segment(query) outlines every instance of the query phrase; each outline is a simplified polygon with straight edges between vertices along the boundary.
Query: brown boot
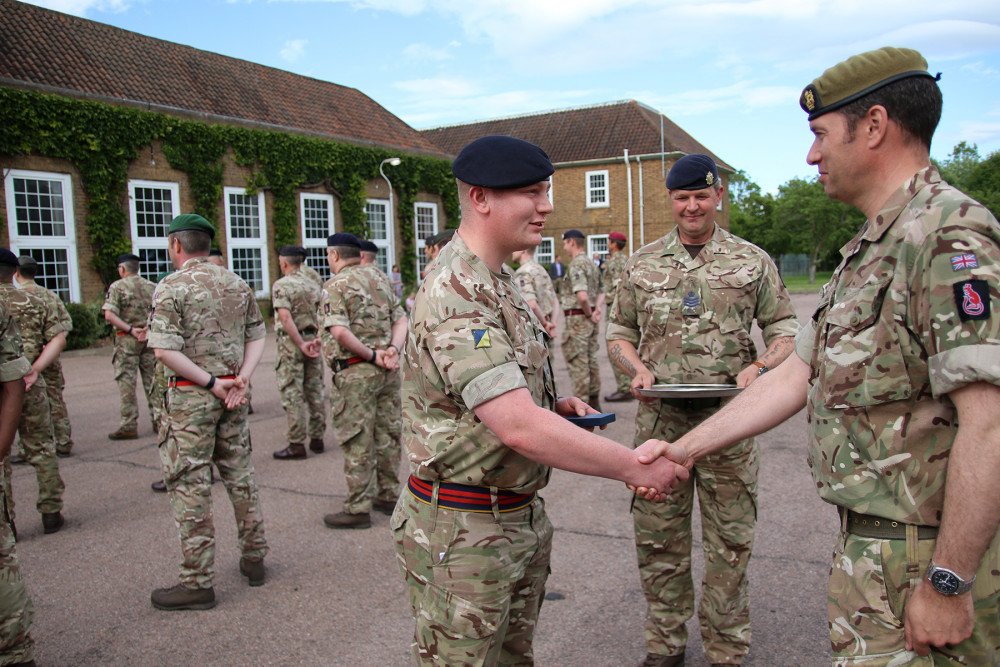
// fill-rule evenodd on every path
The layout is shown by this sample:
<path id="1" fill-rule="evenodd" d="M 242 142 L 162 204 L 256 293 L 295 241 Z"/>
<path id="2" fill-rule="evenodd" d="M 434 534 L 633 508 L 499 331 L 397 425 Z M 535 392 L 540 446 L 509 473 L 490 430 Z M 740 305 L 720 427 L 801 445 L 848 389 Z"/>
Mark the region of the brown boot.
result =
<path id="1" fill-rule="evenodd" d="M 589 397 L 588 404 L 592 407 L 599 412 L 601 412 L 600 399 L 600 395 L 593 395 Z"/>
<path id="2" fill-rule="evenodd" d="M 239 567 L 241 574 L 247 578 L 250 586 L 255 587 L 263 585 L 265 582 L 266 571 L 263 563 L 263 559 L 252 560 L 247 557 L 241 557 Z"/>
<path id="3" fill-rule="evenodd" d="M 604 396 L 604 400 L 608 402 L 621 402 L 634 400 L 633 396 L 630 392 L 624 391 L 617 391 L 613 393 Z"/>
<path id="4" fill-rule="evenodd" d="M 677 655 L 662 655 L 649 653 L 639 667 L 682 667 L 686 658 L 684 653 Z"/>
<path id="5" fill-rule="evenodd" d="M 151 595 L 151 603 L 155 608 L 168 611 L 179 610 L 206 610 L 215 607 L 215 596 L 213 588 L 199 589 L 191 589 L 179 584 L 170 588 L 155 589 Z"/>
<path id="6" fill-rule="evenodd" d="M 377 499 L 373 501 L 373 509 L 383 514 L 390 516 L 395 512 L 396 501 L 386 500 L 379 500 Z"/>
<path id="7" fill-rule="evenodd" d="M 151 484 L 151 487 L 154 492 L 161 493 L 167 493 L 166 483 L 162 480 L 157 480 Z"/>
<path id="8" fill-rule="evenodd" d="M 312 438 L 309 443 L 309 449 L 313 452 L 318 454 L 324 452 L 325 448 L 324 442 L 322 438 Z"/>
<path id="9" fill-rule="evenodd" d="M 273 452 L 273 456 L 275 459 L 282 460 L 305 459 L 307 455 L 304 444 L 298 443 L 291 443 L 285 449 Z"/>
<path id="10" fill-rule="evenodd" d="M 132 430 L 120 428 L 112 433 L 108 434 L 108 438 L 111 440 L 124 440 L 137 439 L 138 437 L 137 431 L 134 427 Z"/>
<path id="11" fill-rule="evenodd" d="M 51 534 L 59 531 L 64 524 L 64 518 L 59 511 L 52 513 L 43 513 L 42 518 L 43 530 L 44 534 Z"/>
<path id="12" fill-rule="evenodd" d="M 362 529 L 371 527 L 370 513 L 358 514 L 352 514 L 344 512 L 340 512 L 336 514 L 327 514 L 324 518 L 324 522 L 327 527 L 334 529 Z"/>

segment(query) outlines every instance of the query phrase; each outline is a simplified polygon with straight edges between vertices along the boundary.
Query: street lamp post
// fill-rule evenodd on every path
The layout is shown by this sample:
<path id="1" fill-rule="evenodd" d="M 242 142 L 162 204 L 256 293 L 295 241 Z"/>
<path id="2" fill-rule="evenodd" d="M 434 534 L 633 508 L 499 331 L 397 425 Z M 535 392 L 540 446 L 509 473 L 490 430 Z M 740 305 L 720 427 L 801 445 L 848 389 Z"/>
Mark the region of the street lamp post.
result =
<path id="1" fill-rule="evenodd" d="M 382 177 L 387 182 L 389 197 L 389 209 L 386 221 L 386 240 L 388 241 L 395 232 L 394 225 L 394 209 L 392 184 L 386 175 L 383 168 L 387 163 L 391 166 L 397 166 L 401 163 L 401 159 L 397 157 L 393 157 L 382 160 L 379 166 L 379 171 Z M 388 273 L 391 267 L 393 259 L 390 255 L 389 249 L 387 247 L 386 258 L 387 265 L 384 270 Z M 389 248 L 393 245 L 390 241 Z"/>

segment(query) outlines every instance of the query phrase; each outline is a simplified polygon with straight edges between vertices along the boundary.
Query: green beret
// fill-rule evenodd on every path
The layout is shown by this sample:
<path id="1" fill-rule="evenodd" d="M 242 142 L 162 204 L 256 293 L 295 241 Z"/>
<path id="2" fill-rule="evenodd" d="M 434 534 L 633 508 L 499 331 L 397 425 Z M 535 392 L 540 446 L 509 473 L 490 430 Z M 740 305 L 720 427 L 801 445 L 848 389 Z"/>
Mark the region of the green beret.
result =
<path id="1" fill-rule="evenodd" d="M 213 225 L 200 215 L 194 214 L 183 214 L 174 218 L 170 224 L 168 230 L 168 234 L 183 231 L 191 230 L 204 232 L 214 239 L 216 230 Z"/>
<path id="2" fill-rule="evenodd" d="M 927 62 L 919 52 L 906 48 L 884 47 L 877 50 L 856 55 L 828 69 L 804 89 L 800 97 L 800 106 L 809 114 L 808 119 L 812 120 L 824 114 L 842 107 L 890 83 L 913 76 L 936 78 L 927 71 Z"/>

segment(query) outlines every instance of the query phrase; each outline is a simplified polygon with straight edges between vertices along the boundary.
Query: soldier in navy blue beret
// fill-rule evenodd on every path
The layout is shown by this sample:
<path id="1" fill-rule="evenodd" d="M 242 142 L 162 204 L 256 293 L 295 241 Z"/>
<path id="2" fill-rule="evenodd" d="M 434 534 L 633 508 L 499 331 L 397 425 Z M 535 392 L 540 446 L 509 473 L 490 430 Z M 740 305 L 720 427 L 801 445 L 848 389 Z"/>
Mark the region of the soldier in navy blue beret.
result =
<path id="1" fill-rule="evenodd" d="M 585 238 L 584 234 L 580 231 L 576 229 L 571 229 L 563 233 L 562 239 L 564 240 L 572 238 L 579 239 L 583 239 Z"/>
<path id="2" fill-rule="evenodd" d="M 360 241 L 355 235 L 345 232 L 341 232 L 330 235 L 327 240 L 328 247 L 351 247 L 360 249 Z"/>
<path id="3" fill-rule="evenodd" d="M 699 190 L 719 184 L 719 176 L 717 167 L 713 159 L 706 155 L 698 154 L 690 154 L 679 159 L 671 169 L 667 177 L 666 186 L 668 190 Z"/>
<path id="4" fill-rule="evenodd" d="M 0 264 L 18 267 L 19 263 L 17 256 L 7 248 L 0 248 Z"/>
<path id="5" fill-rule="evenodd" d="M 284 245 L 278 248 L 278 257 L 306 257 L 307 253 L 305 249 L 301 246 L 293 245 Z"/>
<path id="6" fill-rule="evenodd" d="M 470 185 L 498 189 L 515 189 L 534 184 L 547 179 L 553 174 L 554 168 L 547 154 L 539 147 L 529 142 L 513 137 L 501 135 L 489 135 L 476 140 L 464 147 L 454 162 L 452 169 L 454 175 L 461 181 Z"/>
<path id="7" fill-rule="evenodd" d="M 117 263 L 118 265 L 122 264 L 126 262 L 138 262 L 141 260 L 137 255 L 129 253 L 120 254 L 117 258 Z"/>

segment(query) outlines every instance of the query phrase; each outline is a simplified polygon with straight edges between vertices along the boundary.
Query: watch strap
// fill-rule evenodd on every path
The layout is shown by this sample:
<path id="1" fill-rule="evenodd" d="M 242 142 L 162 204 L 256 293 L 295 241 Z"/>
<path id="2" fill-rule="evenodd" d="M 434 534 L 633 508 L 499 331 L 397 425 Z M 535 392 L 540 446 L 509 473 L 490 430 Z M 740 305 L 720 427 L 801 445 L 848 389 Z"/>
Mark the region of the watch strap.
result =
<path id="1" fill-rule="evenodd" d="M 962 579 L 957 573 L 949 569 L 935 565 L 932 560 L 930 560 L 925 575 L 928 580 L 939 593 L 946 595 L 958 595 L 966 593 L 970 591 L 976 579 L 975 574 L 971 579 L 967 580 Z M 938 584 L 938 580 L 943 575 L 946 580 L 953 584 L 943 589 Z"/>

